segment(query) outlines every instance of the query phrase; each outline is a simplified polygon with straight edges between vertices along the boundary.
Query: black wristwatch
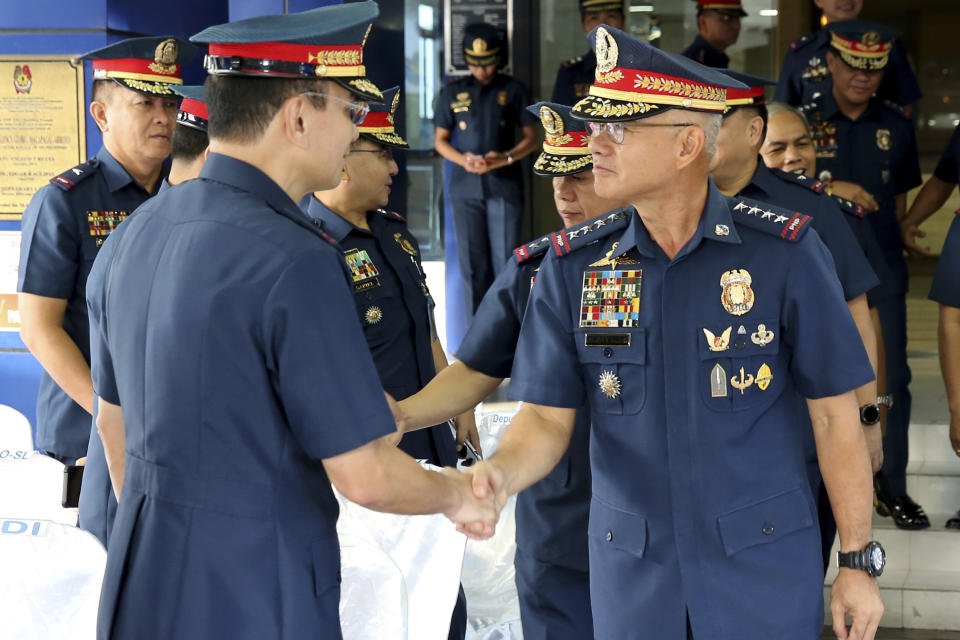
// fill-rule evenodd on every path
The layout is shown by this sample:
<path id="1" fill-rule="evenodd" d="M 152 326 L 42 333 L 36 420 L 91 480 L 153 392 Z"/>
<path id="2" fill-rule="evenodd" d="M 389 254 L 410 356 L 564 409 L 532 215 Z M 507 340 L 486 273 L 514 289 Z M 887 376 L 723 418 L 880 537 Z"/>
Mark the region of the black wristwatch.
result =
<path id="1" fill-rule="evenodd" d="M 869 403 L 860 407 L 860 420 L 863 425 L 876 425 L 880 420 L 880 410 L 878 404 Z"/>
<path id="2" fill-rule="evenodd" d="M 871 541 L 861 550 L 844 553 L 838 551 L 837 556 L 837 561 L 838 567 L 847 568 L 866 571 L 871 577 L 879 577 L 883 573 L 886 558 L 885 551 L 881 544 L 876 541 Z"/>
<path id="3" fill-rule="evenodd" d="M 893 397 L 890 393 L 878 396 L 877 401 L 876 401 L 878 405 L 885 406 L 889 409 L 892 409 L 893 405 Z"/>

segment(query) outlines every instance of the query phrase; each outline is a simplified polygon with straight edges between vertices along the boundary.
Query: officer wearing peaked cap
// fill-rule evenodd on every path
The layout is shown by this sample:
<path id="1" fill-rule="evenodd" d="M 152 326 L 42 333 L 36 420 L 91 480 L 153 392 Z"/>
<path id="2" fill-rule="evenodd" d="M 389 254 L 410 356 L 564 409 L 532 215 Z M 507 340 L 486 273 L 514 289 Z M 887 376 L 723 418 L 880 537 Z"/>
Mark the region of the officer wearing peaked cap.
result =
<path id="1" fill-rule="evenodd" d="M 89 336 L 84 289 L 90 267 L 106 237 L 125 217 L 155 192 L 165 174 L 163 160 L 169 155 L 177 102 L 171 87 L 181 83 L 180 67 L 192 58 L 197 48 L 172 37 L 146 37 L 124 40 L 81 56 L 92 63 L 94 80 L 89 111 L 103 134 L 103 146 L 95 157 L 55 177 L 36 193 L 23 215 L 23 231 L 18 285 L 22 338 L 45 369 L 38 396 L 36 447 L 67 464 L 86 454 L 93 400 L 89 366 Z"/>
<path id="2" fill-rule="evenodd" d="M 473 23 L 464 29 L 463 52 L 471 74 L 447 84 L 440 92 L 435 109 L 435 147 L 438 153 L 452 163 L 449 194 L 453 213 L 455 236 L 467 319 L 472 318 L 483 296 L 516 244 L 523 212 L 522 170 L 517 161 L 532 152 L 536 146 L 535 121 L 524 108 L 531 102 L 529 90 L 524 84 L 500 71 L 507 63 L 507 40 L 502 30 L 484 23 Z"/>
<path id="3" fill-rule="evenodd" d="M 800 211 L 813 217 L 810 222 L 830 252 L 846 300 L 875 370 L 879 329 L 872 322 L 867 295 L 881 284 L 843 214 L 821 184 L 801 176 L 768 169 L 758 155 L 765 136 L 767 113 L 764 90 L 773 81 L 725 69 L 724 74 L 749 86 L 747 91 L 727 90 L 727 104 L 711 174 L 720 191 L 725 194 L 755 199 Z M 812 491 L 818 496 L 818 507 L 825 572 L 836 531 L 826 492 L 821 482 L 812 430 L 806 429 L 805 434 L 806 456 Z M 882 462 L 882 438 L 875 380 L 857 390 L 865 437 L 869 445 L 873 470 L 878 470 Z"/>
<path id="4" fill-rule="evenodd" d="M 591 482 L 588 459 L 589 437 L 589 412 L 579 411 L 569 449 L 546 478 L 519 494 L 516 505 L 516 578 L 524 638 L 576 639 L 593 638 L 586 537 Z M 551 233 L 517 248 L 481 302 L 476 316 L 457 353 L 457 361 L 443 371 L 421 392 L 399 403 L 407 424 L 415 426 L 453 415 L 482 401 L 509 375 L 526 306 L 544 256 L 560 247 Z M 570 107 L 542 101 L 527 108 L 539 119 L 547 135 L 534 166 L 535 174 L 553 178 L 554 199 L 566 232 L 586 239 L 596 218 L 609 227 L 626 226 L 626 218 L 615 201 L 597 196 L 593 189 L 592 158 L 587 147 L 589 135 L 583 122 L 570 117 Z"/>
<path id="5" fill-rule="evenodd" d="M 163 637 L 340 638 L 337 506 L 331 484 L 356 503 L 404 513 L 442 512 L 457 520 L 478 516 L 492 528 L 495 505 L 474 500 L 465 481 L 453 472 L 427 472 L 381 436 L 395 434 L 395 424 L 355 314 L 347 267 L 334 241 L 295 204 L 307 193 L 335 186 L 367 105 L 355 101 L 370 87 L 352 82 L 363 77 L 362 37 L 378 12 L 374 2 L 360 2 L 212 27 L 192 38 L 210 45 L 206 91 L 211 152 L 199 177 L 167 190 L 145 204 L 125 226 L 103 277 L 103 319 L 95 344 L 93 375 L 106 453 L 114 486 L 122 487 L 105 571 L 98 620 L 98 638 Z M 109 450 L 119 428 L 126 453 Z"/>
<path id="6" fill-rule="evenodd" d="M 906 217 L 906 193 L 921 183 L 915 128 L 899 107 L 874 95 L 890 58 L 895 32 L 880 25 L 863 21 L 846 21 L 827 24 L 831 40 L 825 59 L 832 76 L 831 90 L 801 107 L 811 124 L 820 180 L 828 183 L 833 179 L 855 183 L 874 196 L 879 208 L 868 217 L 892 276 L 882 283 L 883 298 L 877 300 L 877 308 L 883 330 L 886 378 L 886 389 L 880 389 L 881 395 L 891 395 L 893 407 L 889 407 L 884 438 L 884 463 L 876 481 L 878 513 L 891 516 L 899 529 L 921 529 L 929 527 L 929 520 L 923 509 L 907 494 L 906 475 L 911 398 L 909 387 L 911 376 L 906 350 L 906 299 L 908 272 L 903 253 L 905 246 L 899 221 Z"/>
<path id="7" fill-rule="evenodd" d="M 596 57 L 591 49 L 581 56 L 562 62 L 557 72 L 551 99 L 553 103 L 570 106 L 586 95 L 593 81 L 596 64 Z M 621 29 L 624 24 L 624 12 L 622 0 L 579 0 L 581 23 L 584 33 L 587 34 L 599 24 L 608 24 Z"/>
<path id="8" fill-rule="evenodd" d="M 589 96 L 573 107 L 573 116 L 589 120 L 597 194 L 631 201 L 629 226 L 605 233 L 602 224 L 593 234 L 598 241 L 545 257 L 527 307 L 511 377 L 510 394 L 524 403 L 492 457 L 473 468 L 474 488 L 478 495 L 493 493 L 501 500 L 545 475 L 561 455 L 572 430 L 577 406 L 590 403 L 592 496 L 588 533 L 595 636 L 604 638 L 687 637 L 703 640 L 737 637 L 748 620 L 752 636 L 800 640 L 820 635 L 823 620 L 822 587 L 814 503 L 806 476 L 803 441 L 809 423 L 799 412 L 809 407 L 825 480 L 838 509 L 842 550 L 858 553 L 870 542 L 870 466 L 852 391 L 874 376 L 825 248 L 803 214 L 755 201 L 722 196 L 707 176 L 727 90 L 747 87 L 696 62 L 658 50 L 613 28 L 600 26 L 591 35 L 599 63 Z M 843 568 L 832 589 L 838 630 L 847 610 L 853 609 L 855 632 L 871 639 L 882 609 L 875 580 L 863 570 Z"/>
<path id="9" fill-rule="evenodd" d="M 157 193 L 163 192 L 174 184 L 197 177 L 203 165 L 208 147 L 207 124 L 208 118 L 202 86 L 188 86 L 178 85 L 173 90 L 183 98 L 177 112 L 177 125 L 174 130 L 169 174 L 162 182 Z M 104 446 L 95 423 L 91 425 L 79 505 L 79 526 L 95 535 L 104 545 L 108 546 L 117 507 L 115 494 L 111 486 Z M 97 341 L 103 316 L 103 273 L 112 258 L 115 247 L 127 226 L 121 223 L 106 240 L 97 255 L 87 279 L 86 296 L 91 338 Z M 124 447 L 121 443 L 110 450 L 122 452 Z M 97 352 L 97 346 L 91 346 L 91 353 Z M 136 215 L 139 208 L 130 214 Z"/>
<path id="10" fill-rule="evenodd" d="M 791 44 L 784 57 L 775 94 L 775 100 L 796 106 L 810 102 L 817 93 L 821 94 L 830 93 L 831 73 L 827 65 L 826 54 L 831 48 L 831 31 L 826 28 L 803 36 Z M 889 60 L 883 71 L 883 77 L 877 90 L 877 95 L 907 108 L 918 101 L 923 95 L 912 69 L 898 31 L 885 27 L 880 27 L 894 36 L 889 52 Z M 861 11 L 863 4 L 862 0 L 850 2 L 839 2 L 835 0 L 819 0 L 815 3 L 821 8 L 829 24 L 855 20 Z"/>
<path id="11" fill-rule="evenodd" d="M 691 44 L 684 50 L 683 55 L 709 67 L 726 68 L 729 64 L 729 58 L 724 51 L 735 44 L 739 36 L 741 18 L 747 15 L 743 9 L 740 0 L 695 0 L 697 4 L 697 23 L 699 33 Z"/>
<path id="12" fill-rule="evenodd" d="M 408 143 L 397 133 L 394 119 L 400 96 L 398 86 L 384 91 L 385 105 L 374 107 L 358 126 L 359 138 L 351 146 L 339 184 L 333 189 L 315 192 L 301 203 L 301 207 L 333 238 L 344 253 L 352 275 L 354 303 L 383 388 L 395 399 L 401 400 L 417 392 L 448 364 L 436 330 L 434 315 L 435 304 L 427 285 L 418 243 L 400 214 L 381 209 L 388 203 L 391 182 L 399 170 L 392 153 L 409 148 Z M 457 456 L 454 436 L 446 422 L 404 434 L 398 448 L 414 458 L 438 466 L 457 466 Z M 467 625 L 466 601 L 461 588 L 450 626 L 450 639 L 463 638 Z M 474 442 L 479 443 L 471 407 L 456 418 L 457 430 L 464 435 L 470 433 Z"/>

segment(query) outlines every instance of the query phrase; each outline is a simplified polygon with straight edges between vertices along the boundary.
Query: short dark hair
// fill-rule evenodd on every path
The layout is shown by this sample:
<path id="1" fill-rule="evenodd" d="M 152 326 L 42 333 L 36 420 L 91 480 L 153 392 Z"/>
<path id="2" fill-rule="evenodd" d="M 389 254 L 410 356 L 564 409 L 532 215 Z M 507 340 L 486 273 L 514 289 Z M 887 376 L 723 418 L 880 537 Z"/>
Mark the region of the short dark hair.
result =
<path id="1" fill-rule="evenodd" d="M 207 133 L 194 128 L 178 124 L 175 128 L 172 139 L 172 150 L 171 154 L 173 159 L 181 160 L 190 162 L 202 155 L 208 146 L 209 142 Z"/>
<path id="2" fill-rule="evenodd" d="M 209 115 L 208 137 L 236 142 L 253 142 L 262 136 L 267 127 L 286 100 L 301 93 L 311 91 L 325 94 L 327 80 L 317 78 L 297 78 L 285 79 L 227 76 L 209 76 L 205 83 L 206 102 Z M 311 100 L 319 109 L 325 105 L 325 100 L 316 97 Z"/>
<path id="3" fill-rule="evenodd" d="M 98 80 L 94 80 L 91 91 L 91 101 L 107 102 L 109 96 L 117 85 L 113 80 L 107 79 L 100 79 Z"/>

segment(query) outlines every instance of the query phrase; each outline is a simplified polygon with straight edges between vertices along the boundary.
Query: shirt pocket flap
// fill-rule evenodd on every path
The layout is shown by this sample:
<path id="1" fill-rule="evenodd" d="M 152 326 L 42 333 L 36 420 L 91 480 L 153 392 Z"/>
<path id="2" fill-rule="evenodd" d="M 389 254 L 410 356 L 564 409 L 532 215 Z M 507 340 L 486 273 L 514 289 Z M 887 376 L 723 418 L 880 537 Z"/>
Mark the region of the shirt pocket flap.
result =
<path id="1" fill-rule="evenodd" d="M 647 523 L 645 517 L 618 509 L 594 498 L 591 503 L 588 530 L 588 535 L 596 540 L 602 545 L 609 545 L 640 558 L 644 555 L 647 538 Z"/>
<path id="2" fill-rule="evenodd" d="M 718 524 L 725 551 L 729 557 L 746 548 L 779 540 L 785 536 L 813 525 L 814 521 L 809 504 L 802 490 L 794 489 L 718 516 Z"/>
<path id="3" fill-rule="evenodd" d="M 587 364 L 608 364 L 627 363 L 637 365 L 646 365 L 646 330 L 642 328 L 632 328 L 628 330 L 617 331 L 611 330 L 580 330 L 574 333 L 581 362 Z"/>

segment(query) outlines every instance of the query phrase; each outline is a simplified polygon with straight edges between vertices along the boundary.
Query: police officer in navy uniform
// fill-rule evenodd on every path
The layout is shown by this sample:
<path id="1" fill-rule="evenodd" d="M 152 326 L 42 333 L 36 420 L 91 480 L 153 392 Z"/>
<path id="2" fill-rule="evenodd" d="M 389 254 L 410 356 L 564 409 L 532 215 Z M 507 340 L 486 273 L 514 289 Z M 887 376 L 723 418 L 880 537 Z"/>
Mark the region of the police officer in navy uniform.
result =
<path id="1" fill-rule="evenodd" d="M 815 93 L 828 93 L 830 89 L 830 71 L 826 62 L 826 54 L 830 47 L 830 32 L 824 28 L 802 37 L 790 45 L 783 61 L 775 94 L 775 100 L 797 106 L 809 102 Z M 888 28 L 889 33 L 896 35 L 877 95 L 906 107 L 918 101 L 922 96 L 917 79 L 911 67 L 898 33 Z M 857 19 L 862 9 L 864 0 L 813 0 L 829 23 Z"/>
<path id="2" fill-rule="evenodd" d="M 960 215 L 955 215 L 951 224 L 938 262 L 931 289 L 929 293 L 929 298 L 939 303 L 939 349 L 942 373 L 950 409 L 950 444 L 954 453 L 960 458 L 960 413 L 955 409 L 960 403 Z M 960 529 L 960 510 L 947 521 L 944 527 L 955 530 Z"/>
<path id="3" fill-rule="evenodd" d="M 758 155 L 767 128 L 767 111 L 765 101 L 765 86 L 775 84 L 763 78 L 733 71 L 723 71 L 726 75 L 748 86 L 747 91 L 732 89 L 727 90 L 726 107 L 711 175 L 719 190 L 726 195 L 745 197 L 796 210 L 812 217 L 810 223 L 831 253 L 846 301 L 875 371 L 878 360 L 878 339 L 868 302 L 868 293 L 879 286 L 880 282 L 837 204 L 825 191 L 825 183 L 800 175 L 767 168 Z M 812 431 L 806 431 L 806 456 L 812 491 L 818 495 L 818 517 L 820 524 L 824 572 L 828 566 L 836 529 L 826 491 L 821 481 Z M 872 380 L 856 391 L 864 433 L 868 443 L 873 471 L 878 471 L 882 463 L 882 440 L 876 381 Z M 767 215 L 765 211 L 748 210 L 738 211 L 739 215 Z"/>
<path id="4" fill-rule="evenodd" d="M 210 27 L 192 38 L 208 45 L 206 90 L 211 151 L 200 177 L 160 193 L 127 222 L 103 276 L 102 317 L 92 367 L 107 458 L 115 429 L 123 429 L 126 451 L 121 468 L 110 465 L 112 481 L 122 488 L 108 555 L 98 618 L 98 638 L 173 637 L 340 638 L 337 503 L 330 485 L 360 505 L 404 513 L 444 512 L 456 521 L 477 516 L 491 532 L 496 507 L 475 501 L 457 471 L 427 471 L 395 447 L 396 427 L 356 317 L 343 253 L 295 204 L 309 192 L 335 186 L 367 105 L 357 100 L 381 95 L 364 74 L 362 41 L 378 11 L 374 2 L 360 2 Z"/>
<path id="5" fill-rule="evenodd" d="M 832 90 L 802 107 L 812 127 L 820 180 L 826 182 L 835 179 L 850 181 L 862 186 L 876 198 L 880 210 L 868 216 L 892 276 L 883 282 L 882 297 L 876 302 L 883 334 L 886 378 L 886 389 L 880 389 L 881 395 L 889 395 L 893 403 L 888 412 L 884 442 L 884 464 L 876 479 L 878 514 L 892 516 L 897 526 L 904 529 L 929 528 L 929 521 L 922 508 L 907 495 L 906 474 L 911 398 L 908 387 L 911 376 L 906 354 L 906 296 L 908 277 L 903 238 L 899 223 L 906 215 L 906 193 L 921 182 L 914 127 L 897 105 L 873 96 L 880 81 L 893 44 L 894 33 L 870 22 L 846 21 L 827 25 L 832 41 L 825 58 L 832 75 Z"/>
<path id="6" fill-rule="evenodd" d="M 196 178 L 200 173 L 207 154 L 208 146 L 207 126 L 208 118 L 202 86 L 174 86 L 174 92 L 183 97 L 178 109 L 172 143 L 170 170 L 158 189 L 159 193 L 183 181 Z M 79 503 L 79 526 L 95 535 L 104 545 L 108 545 L 117 506 L 115 494 L 111 485 L 103 444 L 94 422 L 91 426 Z M 114 248 L 125 227 L 122 223 L 105 241 L 98 253 L 87 279 L 87 298 L 91 340 L 96 341 L 99 335 L 102 310 L 99 305 L 103 284 L 103 271 L 112 258 Z M 124 444 L 120 443 L 111 449 L 122 453 Z"/>
<path id="7" fill-rule="evenodd" d="M 551 99 L 554 104 L 571 105 L 587 95 L 589 88 L 593 82 L 596 66 L 596 58 L 592 49 L 581 56 L 562 62 L 557 72 Z M 623 0 L 579 0 L 580 13 L 583 30 L 586 35 L 599 24 L 607 24 L 622 29 L 624 25 Z"/>
<path id="8" fill-rule="evenodd" d="M 399 99 L 399 87 L 384 91 L 384 106 L 372 106 L 364 121 L 358 124 L 359 139 L 352 144 L 340 182 L 335 189 L 317 192 L 306 199 L 301 206 L 339 246 L 351 271 L 356 309 L 384 390 L 397 400 L 412 396 L 448 364 L 434 324 L 434 302 L 426 283 L 418 243 L 400 214 L 382 209 L 388 202 L 391 182 L 399 171 L 392 153 L 410 147 L 396 131 L 394 119 Z M 399 448 L 414 458 L 439 466 L 457 466 L 457 457 L 454 436 L 446 422 L 424 429 L 407 432 L 400 441 Z M 463 638 L 466 630 L 466 601 L 461 589 L 451 623 L 450 638 Z M 457 428 L 477 441 L 473 410 L 465 410 L 456 420 Z"/>
<path id="9" fill-rule="evenodd" d="M 697 23 L 699 32 L 692 43 L 683 51 L 683 55 L 709 67 L 726 68 L 729 64 L 729 57 L 725 54 L 726 49 L 735 44 L 739 38 L 740 26 L 740 19 L 748 15 L 743 9 L 740 0 L 695 0 L 697 4 Z"/>
<path id="10" fill-rule="evenodd" d="M 915 255 L 930 255 L 930 248 L 918 245 L 918 239 L 925 237 L 925 233 L 919 229 L 920 225 L 938 210 L 943 207 L 960 180 L 960 124 L 955 129 L 932 175 L 925 183 L 914 199 L 907 216 L 901 223 L 905 246 L 909 252 Z"/>
<path id="11" fill-rule="evenodd" d="M 501 30 L 484 23 L 468 24 L 464 31 L 463 52 L 471 74 L 449 84 L 440 92 L 435 109 L 435 148 L 440 155 L 453 163 L 448 196 L 452 205 L 458 258 L 465 299 L 466 319 L 471 319 L 483 296 L 516 244 L 523 211 L 522 169 L 517 161 L 534 150 L 537 142 L 534 120 L 524 108 L 531 102 L 529 90 L 523 83 L 499 71 L 507 62 L 507 42 Z"/>
<path id="12" fill-rule="evenodd" d="M 126 216 L 156 191 L 165 174 L 164 161 L 169 154 L 177 104 L 171 85 L 181 84 L 180 67 L 192 58 L 197 48 L 173 38 L 147 37 L 124 40 L 80 57 L 92 61 L 94 80 L 89 111 L 103 134 L 103 146 L 95 157 L 55 177 L 35 194 L 24 214 L 18 286 L 22 340 L 45 368 L 38 395 L 36 447 L 69 465 L 86 454 L 93 402 L 89 368 L 89 335 L 84 290 L 90 267 L 106 237 Z"/>
<path id="13" fill-rule="evenodd" d="M 844 300 L 829 254 L 802 213 L 751 200 L 722 196 L 708 178 L 710 156 L 725 104 L 725 89 L 746 87 L 708 68 L 654 48 L 615 29 L 601 26 L 594 33 L 599 73 L 619 67 L 623 77 L 603 84 L 599 75 L 589 97 L 574 106 L 573 115 L 589 121 L 597 194 L 635 202 L 619 225 L 600 220 L 556 239 L 557 250 L 544 259 L 527 307 L 511 377 L 510 394 L 524 402 L 492 457 L 472 468 L 477 495 L 495 494 L 499 502 L 543 476 L 561 455 L 573 428 L 575 407 L 590 402 L 593 493 L 588 529 L 595 636 L 603 638 L 739 638 L 746 623 L 751 637 L 806 640 L 822 633 L 823 599 L 815 505 L 806 476 L 803 439 L 809 410 L 825 481 L 837 510 L 841 541 L 840 572 L 831 592 L 834 627 L 840 636 L 845 612 L 853 613 L 853 637 L 872 639 L 883 609 L 874 575 L 883 568 L 881 547 L 870 541 L 870 463 L 852 391 L 873 378 L 870 363 Z M 738 344 L 739 326 L 749 327 L 745 343 Z M 749 214 L 755 206 L 771 216 Z"/>
<path id="14" fill-rule="evenodd" d="M 521 492 L 516 501 L 516 552 L 514 561 L 524 639 L 593 638 L 586 537 L 591 482 L 589 468 L 589 412 L 579 410 L 568 451 L 545 479 Z M 484 400 L 510 373 L 525 308 L 543 257 L 554 247 L 549 234 L 515 249 L 512 257 L 487 293 L 456 355 L 458 360 L 439 374 L 421 393 L 399 403 L 408 426 L 420 425 L 455 414 Z M 593 189 L 592 162 L 587 146 L 589 135 L 583 122 L 570 118 L 570 107 L 542 101 L 527 108 L 539 117 L 547 136 L 534 166 L 535 174 L 553 178 L 554 200 L 566 230 L 576 230 L 587 220 L 601 216 L 611 222 L 624 214 L 616 210 L 620 203 L 597 196 Z"/>

